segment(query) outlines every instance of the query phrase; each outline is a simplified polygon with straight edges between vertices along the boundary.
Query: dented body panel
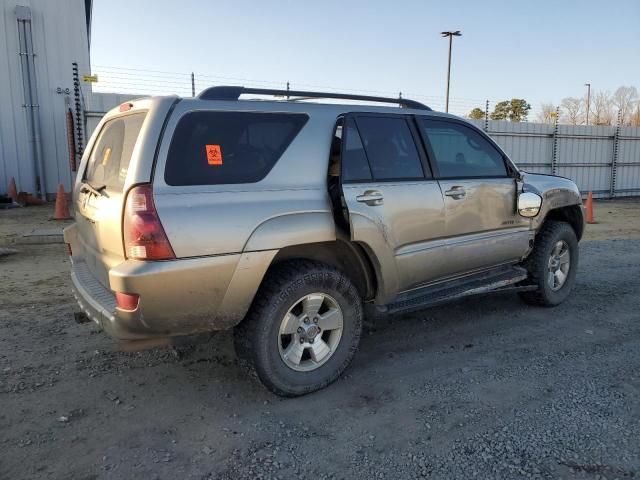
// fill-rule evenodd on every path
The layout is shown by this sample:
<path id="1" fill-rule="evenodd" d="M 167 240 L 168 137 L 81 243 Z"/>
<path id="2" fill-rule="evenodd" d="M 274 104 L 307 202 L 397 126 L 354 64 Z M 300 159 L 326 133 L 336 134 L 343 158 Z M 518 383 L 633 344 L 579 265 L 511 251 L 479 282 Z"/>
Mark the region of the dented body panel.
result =
<path id="1" fill-rule="evenodd" d="M 578 239 L 584 230 L 585 220 L 581 195 L 575 183 L 569 179 L 557 176 L 540 174 L 535 174 L 522 172 L 523 191 L 536 193 L 542 197 L 542 205 L 539 214 L 531 219 L 531 228 L 537 231 L 541 227 L 548 215 L 550 211 L 568 207 L 579 207 L 582 227 L 577 233 Z"/>

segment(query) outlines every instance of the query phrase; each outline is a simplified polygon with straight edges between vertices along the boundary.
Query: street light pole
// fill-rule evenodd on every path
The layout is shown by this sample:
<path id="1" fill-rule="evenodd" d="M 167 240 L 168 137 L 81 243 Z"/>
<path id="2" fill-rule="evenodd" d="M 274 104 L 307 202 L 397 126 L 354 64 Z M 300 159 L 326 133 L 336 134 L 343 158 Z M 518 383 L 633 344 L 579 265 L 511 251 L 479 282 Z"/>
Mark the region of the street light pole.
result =
<path id="1" fill-rule="evenodd" d="M 588 87 L 587 96 L 587 100 L 586 119 L 586 125 L 589 125 L 589 121 L 590 101 L 590 94 L 591 84 L 589 83 L 587 83 L 584 85 Z"/>
<path id="2" fill-rule="evenodd" d="M 461 36 L 461 31 L 445 31 L 440 33 L 442 37 L 448 37 L 449 39 L 448 65 L 447 76 L 446 94 L 445 107 L 445 112 L 449 112 L 449 100 L 450 78 L 451 66 L 452 46 L 452 42 L 453 36 Z"/>

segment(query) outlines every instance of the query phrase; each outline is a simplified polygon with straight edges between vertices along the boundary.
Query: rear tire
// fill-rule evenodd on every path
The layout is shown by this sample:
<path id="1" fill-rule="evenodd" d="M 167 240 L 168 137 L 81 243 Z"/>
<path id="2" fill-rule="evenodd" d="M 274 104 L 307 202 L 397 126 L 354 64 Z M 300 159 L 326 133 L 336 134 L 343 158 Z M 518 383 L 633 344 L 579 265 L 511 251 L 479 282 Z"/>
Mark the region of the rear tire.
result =
<path id="1" fill-rule="evenodd" d="M 276 266 L 265 279 L 246 318 L 234 330 L 234 339 L 237 355 L 254 369 L 262 383 L 273 393 L 283 396 L 298 396 L 321 389 L 336 380 L 350 363 L 358 346 L 362 329 L 363 314 L 362 301 L 355 286 L 345 274 L 327 265 L 315 261 L 295 260 Z"/>
<path id="2" fill-rule="evenodd" d="M 575 283 L 579 255 L 577 238 L 573 229 L 568 223 L 557 221 L 547 221 L 537 235 L 533 250 L 524 264 L 529 273 L 531 282 L 539 288 L 535 291 L 520 293 L 520 297 L 528 304 L 550 307 L 556 306 L 565 300 L 570 293 Z"/>

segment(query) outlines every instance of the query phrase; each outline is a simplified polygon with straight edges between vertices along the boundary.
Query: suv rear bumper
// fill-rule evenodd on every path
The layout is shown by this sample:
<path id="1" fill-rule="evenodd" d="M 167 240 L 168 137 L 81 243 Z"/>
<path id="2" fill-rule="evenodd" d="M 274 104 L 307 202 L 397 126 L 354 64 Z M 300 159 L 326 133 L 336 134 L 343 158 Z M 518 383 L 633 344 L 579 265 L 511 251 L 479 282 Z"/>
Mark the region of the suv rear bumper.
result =
<path id="1" fill-rule="evenodd" d="M 105 323 L 110 324 L 115 322 L 114 314 L 116 307 L 115 295 L 100 284 L 90 272 L 85 262 L 72 259 L 72 267 L 71 274 L 73 294 L 82 311 L 86 313 L 90 320 L 102 327 Z"/>
<path id="2" fill-rule="evenodd" d="M 81 309 L 110 336 L 120 340 L 135 340 L 193 334 L 200 332 L 232 328 L 244 318 L 262 279 L 277 250 L 230 255 L 151 262 L 127 260 L 109 271 L 110 290 L 99 282 L 82 258 L 72 257 L 72 276 L 73 293 Z M 137 309 L 133 311 L 123 310 L 117 307 L 114 291 L 139 294 L 140 300 Z"/>

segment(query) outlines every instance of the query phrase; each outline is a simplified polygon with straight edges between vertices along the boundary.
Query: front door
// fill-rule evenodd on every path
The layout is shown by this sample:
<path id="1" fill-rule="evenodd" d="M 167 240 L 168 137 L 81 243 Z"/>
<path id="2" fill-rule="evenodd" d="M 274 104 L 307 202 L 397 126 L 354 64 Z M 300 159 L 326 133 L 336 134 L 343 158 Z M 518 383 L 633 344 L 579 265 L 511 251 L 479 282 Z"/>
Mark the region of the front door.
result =
<path id="1" fill-rule="evenodd" d="M 342 194 L 348 211 L 351 239 L 362 244 L 372 252 L 383 284 L 379 286 L 378 303 L 387 303 L 399 292 L 440 277 L 446 268 L 446 262 L 433 240 L 445 236 L 444 200 L 438 182 L 434 180 L 412 119 L 401 115 L 363 114 L 350 114 L 344 120 L 341 165 Z"/>
<path id="2" fill-rule="evenodd" d="M 460 121 L 423 117 L 418 119 L 419 128 L 427 146 L 434 169 L 444 196 L 446 224 L 445 230 L 448 241 L 448 258 L 450 274 L 455 275 L 519 260 L 528 250 L 531 237 L 528 224 L 516 211 L 516 183 L 512 170 L 503 155 L 483 133 Z"/>

